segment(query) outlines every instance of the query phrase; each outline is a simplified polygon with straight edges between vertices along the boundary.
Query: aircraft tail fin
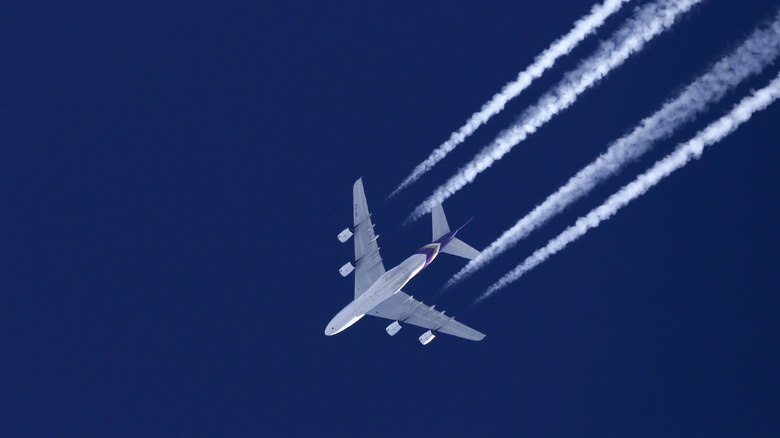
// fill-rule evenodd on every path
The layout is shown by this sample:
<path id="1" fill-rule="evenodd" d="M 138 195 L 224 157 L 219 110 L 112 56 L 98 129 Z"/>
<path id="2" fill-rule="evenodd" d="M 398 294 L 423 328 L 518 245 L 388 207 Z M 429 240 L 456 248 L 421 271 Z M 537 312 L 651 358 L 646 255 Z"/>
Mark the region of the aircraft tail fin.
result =
<path id="1" fill-rule="evenodd" d="M 461 257 L 468 259 L 473 259 L 477 257 L 481 252 L 457 238 L 453 238 L 441 251 L 441 252 Z"/>
<path id="2" fill-rule="evenodd" d="M 437 203 L 432 209 L 432 226 L 433 236 L 432 241 L 435 241 L 451 231 L 447 222 L 441 203 Z"/>
<path id="3" fill-rule="evenodd" d="M 480 252 L 464 242 L 457 238 L 453 237 L 441 250 L 441 252 L 469 259 L 473 259 L 478 256 Z M 451 232 L 445 215 L 441 203 L 437 203 L 432 209 L 432 219 L 433 241 L 434 241 Z"/>

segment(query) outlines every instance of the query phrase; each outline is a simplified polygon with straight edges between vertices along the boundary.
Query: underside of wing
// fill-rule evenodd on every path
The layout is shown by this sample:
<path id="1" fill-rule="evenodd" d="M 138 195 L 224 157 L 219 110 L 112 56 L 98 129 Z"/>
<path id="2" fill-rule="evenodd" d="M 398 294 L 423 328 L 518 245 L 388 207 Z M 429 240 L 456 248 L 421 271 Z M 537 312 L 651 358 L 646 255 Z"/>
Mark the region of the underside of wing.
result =
<path id="1" fill-rule="evenodd" d="M 379 251 L 377 240 L 371 220 L 362 183 L 362 179 L 358 179 L 353 186 L 353 213 L 355 256 L 355 299 L 365 292 L 385 271 Z"/>
<path id="2" fill-rule="evenodd" d="M 478 341 L 483 339 L 485 335 L 455 320 L 455 319 L 426 305 L 400 290 L 395 294 L 372 309 L 366 314 L 398 321 L 429 329 L 433 331 L 447 334 L 470 340 Z"/>

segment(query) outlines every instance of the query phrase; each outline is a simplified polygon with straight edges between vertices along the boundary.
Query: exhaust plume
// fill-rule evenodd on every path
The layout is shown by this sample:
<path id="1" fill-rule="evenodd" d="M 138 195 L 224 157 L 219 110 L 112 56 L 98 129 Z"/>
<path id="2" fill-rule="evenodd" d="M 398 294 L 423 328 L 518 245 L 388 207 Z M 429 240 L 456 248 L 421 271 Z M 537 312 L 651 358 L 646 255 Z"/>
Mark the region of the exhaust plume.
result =
<path id="1" fill-rule="evenodd" d="M 558 58 L 567 54 L 580 42 L 590 34 L 594 32 L 605 22 L 608 17 L 618 11 L 627 0 L 606 0 L 605 2 L 592 8 L 589 14 L 579 19 L 572 30 L 567 34 L 557 40 L 543 52 L 536 57 L 533 63 L 520 73 L 515 80 L 506 84 L 499 93 L 495 94 L 480 110 L 472 115 L 461 128 L 451 134 L 450 138 L 434 150 L 428 158 L 416 167 L 408 177 L 390 194 L 389 198 L 394 196 L 402 190 L 412 184 L 428 171 L 494 115 L 502 111 L 507 102 L 517 96 L 548 69 L 552 67 Z"/>
<path id="2" fill-rule="evenodd" d="M 610 218 L 625 205 L 645 193 L 656 184 L 676 170 L 681 168 L 693 159 L 700 157 L 705 147 L 713 145 L 734 131 L 755 113 L 767 107 L 780 96 L 780 74 L 767 86 L 745 98 L 729 113 L 708 126 L 689 141 L 680 145 L 675 151 L 658 162 L 646 172 L 611 196 L 601 205 L 579 219 L 572 225 L 542 248 L 536 251 L 523 262 L 487 289 L 474 303 L 481 302 L 495 293 L 518 279 L 531 270 L 605 220 Z"/>
<path id="3" fill-rule="evenodd" d="M 561 187 L 504 233 L 457 273 L 444 287 L 449 287 L 468 277 L 505 251 L 511 249 L 519 241 L 574 202 L 588 194 L 596 185 L 618 172 L 627 164 L 650 150 L 656 141 L 669 137 L 677 128 L 691 120 L 713 103 L 718 101 L 732 88 L 748 77 L 759 73 L 780 55 L 780 14 L 772 24 L 757 29 L 735 50 L 712 67 L 710 71 L 701 76 L 689 85 L 673 100 L 669 101 L 657 112 L 641 121 L 632 132 L 613 142 L 605 152 L 571 178 Z"/>
<path id="4" fill-rule="evenodd" d="M 518 122 L 500 135 L 493 143 L 482 150 L 474 159 L 461 169 L 412 212 L 405 222 L 409 223 L 418 219 L 430 211 L 434 205 L 443 201 L 474 180 L 477 175 L 488 168 L 555 115 L 573 104 L 579 95 L 594 85 L 611 71 L 621 65 L 631 55 L 641 50 L 647 42 L 670 27 L 681 14 L 689 10 L 701 0 L 659 0 L 637 10 L 636 14 L 608 40 L 602 43 L 596 53 L 584 61 L 574 70 L 566 74 L 561 83 L 552 91 L 545 94 L 537 104 L 525 111 Z"/>

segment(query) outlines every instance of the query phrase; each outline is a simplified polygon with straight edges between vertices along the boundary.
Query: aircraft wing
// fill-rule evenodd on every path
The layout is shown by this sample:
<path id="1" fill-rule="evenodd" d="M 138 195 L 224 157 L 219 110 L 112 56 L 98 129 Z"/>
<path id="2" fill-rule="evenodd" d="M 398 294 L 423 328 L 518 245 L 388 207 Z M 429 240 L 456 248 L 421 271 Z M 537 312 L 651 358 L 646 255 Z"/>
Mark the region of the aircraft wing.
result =
<path id="1" fill-rule="evenodd" d="M 353 216 L 355 251 L 355 299 L 369 288 L 385 271 L 379 251 L 377 240 L 370 217 L 361 177 L 353 185 Z"/>
<path id="2" fill-rule="evenodd" d="M 367 314 L 398 321 L 429 329 L 438 332 L 476 341 L 482 340 L 485 335 L 455 320 L 451 317 L 428 306 L 410 296 L 402 291 L 400 291 L 370 310 Z"/>

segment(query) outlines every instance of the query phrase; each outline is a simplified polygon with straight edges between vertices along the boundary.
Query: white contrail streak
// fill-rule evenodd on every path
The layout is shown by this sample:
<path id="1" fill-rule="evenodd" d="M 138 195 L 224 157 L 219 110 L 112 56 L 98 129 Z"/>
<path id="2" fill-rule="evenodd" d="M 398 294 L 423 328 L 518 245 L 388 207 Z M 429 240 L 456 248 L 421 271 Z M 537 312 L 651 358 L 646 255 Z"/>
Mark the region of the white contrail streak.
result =
<path id="1" fill-rule="evenodd" d="M 692 119 L 709 105 L 721 99 L 727 91 L 748 77 L 760 72 L 780 55 L 780 14 L 772 24 L 757 29 L 738 48 L 715 64 L 710 71 L 698 78 L 680 93 L 678 97 L 668 102 L 657 112 L 641 121 L 632 132 L 612 143 L 608 149 L 595 160 L 581 170 L 564 185 L 505 232 L 456 274 L 444 287 L 450 287 L 477 271 L 505 251 L 512 248 L 515 244 L 569 205 L 584 196 L 599 183 L 617 172 L 625 165 L 651 149 L 655 141 L 669 137 L 678 127 Z"/>
<path id="2" fill-rule="evenodd" d="M 601 222 L 611 217 L 624 206 L 646 192 L 665 177 L 684 166 L 694 158 L 699 158 L 705 147 L 712 145 L 734 131 L 757 111 L 764 109 L 780 96 L 780 74 L 768 86 L 743 99 L 732 111 L 707 127 L 686 143 L 681 144 L 674 152 L 656 163 L 653 167 L 611 196 L 601 205 L 582 217 L 544 247 L 536 251 L 523 262 L 486 290 L 474 303 L 480 302 L 518 279 L 526 273 L 586 233 L 589 229 L 597 227 Z"/>
<path id="3" fill-rule="evenodd" d="M 472 115 L 461 128 L 451 134 L 450 138 L 431 153 L 429 157 L 415 168 L 409 176 L 393 191 L 389 197 L 393 197 L 399 192 L 416 181 L 454 149 L 483 124 L 503 109 L 508 101 L 517 96 L 548 69 L 552 67 L 558 58 L 567 54 L 584 39 L 599 28 L 604 23 L 608 17 L 618 11 L 627 0 L 605 0 L 602 4 L 593 6 L 589 14 L 579 19 L 572 30 L 567 34 L 557 40 L 543 52 L 536 57 L 533 63 L 520 73 L 515 80 L 506 84 L 499 93 L 495 94 L 480 110 Z"/>
<path id="4" fill-rule="evenodd" d="M 611 71 L 622 64 L 629 56 L 641 50 L 648 41 L 670 27 L 681 14 L 687 11 L 701 0 L 659 0 L 637 10 L 636 15 L 620 28 L 610 39 L 602 43 L 596 53 L 584 61 L 574 70 L 566 74 L 561 83 L 552 91 L 545 94 L 537 104 L 525 111 L 519 122 L 504 132 L 490 145 L 485 148 L 471 161 L 440 187 L 427 199 L 417 207 L 406 221 L 407 223 L 418 219 L 430 211 L 434 205 L 443 201 L 475 179 L 478 174 L 485 170 L 511 150 L 516 145 L 561 111 L 569 107 L 581 93 L 590 88 Z"/>

